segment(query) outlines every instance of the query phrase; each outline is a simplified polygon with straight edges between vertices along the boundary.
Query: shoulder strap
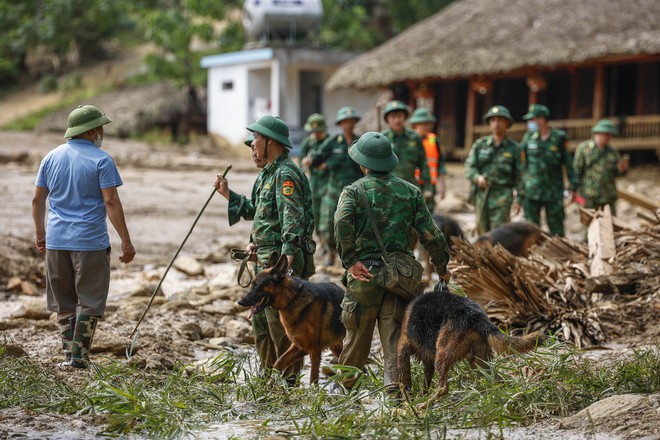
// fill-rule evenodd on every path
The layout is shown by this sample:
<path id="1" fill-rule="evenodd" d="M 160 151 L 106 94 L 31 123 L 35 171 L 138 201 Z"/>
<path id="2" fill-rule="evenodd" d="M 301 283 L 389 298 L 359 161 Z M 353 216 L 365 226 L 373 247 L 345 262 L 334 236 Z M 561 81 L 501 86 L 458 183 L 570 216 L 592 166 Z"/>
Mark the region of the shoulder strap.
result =
<path id="1" fill-rule="evenodd" d="M 376 226 L 370 206 L 368 201 L 366 197 L 366 194 L 361 181 L 354 182 L 355 183 L 365 208 L 368 217 L 371 224 L 377 241 L 381 250 L 383 260 L 387 263 L 389 263 L 386 250 L 384 245 L 379 231 Z"/>

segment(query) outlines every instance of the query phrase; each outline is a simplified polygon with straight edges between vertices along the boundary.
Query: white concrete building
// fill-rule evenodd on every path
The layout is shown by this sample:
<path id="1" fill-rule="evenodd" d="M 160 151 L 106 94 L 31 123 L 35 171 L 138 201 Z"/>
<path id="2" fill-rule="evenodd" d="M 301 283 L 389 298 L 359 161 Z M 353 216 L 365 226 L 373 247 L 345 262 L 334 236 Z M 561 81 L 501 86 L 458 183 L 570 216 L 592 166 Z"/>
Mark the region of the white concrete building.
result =
<path id="1" fill-rule="evenodd" d="M 338 132 L 334 120 L 338 109 L 347 105 L 355 107 L 363 115 L 376 104 L 377 90 L 361 91 L 344 89 L 330 92 L 325 91 L 324 85 L 333 72 L 343 63 L 354 57 L 356 53 L 334 52 L 320 49 L 299 47 L 266 47 L 204 57 L 201 61 L 201 66 L 208 69 L 208 132 L 224 138 L 232 144 L 240 144 L 248 134 L 245 127 L 264 115 L 280 116 L 290 127 L 290 137 L 295 149 L 306 134 L 302 128 L 308 116 L 314 112 L 322 113 L 326 118 L 331 132 Z"/>

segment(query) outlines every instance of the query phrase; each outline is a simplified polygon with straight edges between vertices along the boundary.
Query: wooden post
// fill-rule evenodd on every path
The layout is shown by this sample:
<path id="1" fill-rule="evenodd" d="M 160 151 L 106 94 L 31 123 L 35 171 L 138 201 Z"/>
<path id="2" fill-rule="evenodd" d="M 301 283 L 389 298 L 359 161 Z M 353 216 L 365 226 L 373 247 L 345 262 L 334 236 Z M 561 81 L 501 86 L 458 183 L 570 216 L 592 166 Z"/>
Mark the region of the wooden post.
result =
<path id="1" fill-rule="evenodd" d="M 579 84 L 579 80 L 577 71 L 573 70 L 571 73 L 570 82 L 570 94 L 569 115 L 569 119 L 577 118 L 578 108 L 578 96 L 579 90 L 578 88 Z"/>
<path id="2" fill-rule="evenodd" d="M 605 205 L 602 211 L 597 210 L 588 228 L 588 234 L 589 256 L 591 260 L 590 269 L 591 278 L 611 274 L 612 268 L 607 260 L 615 256 L 616 251 L 613 233 L 613 229 L 611 211 L 609 205 Z"/>
<path id="3" fill-rule="evenodd" d="M 593 112 L 592 110 L 593 119 L 596 120 L 603 118 L 604 112 L 604 65 L 598 64 L 595 68 L 595 76 L 593 98 Z"/>
<path id="4" fill-rule="evenodd" d="M 471 147 L 474 140 L 474 114 L 476 106 L 476 92 L 473 86 L 473 80 L 470 80 L 468 86 L 467 106 L 466 110 L 465 133 L 465 139 L 464 143 L 466 155 Z"/>

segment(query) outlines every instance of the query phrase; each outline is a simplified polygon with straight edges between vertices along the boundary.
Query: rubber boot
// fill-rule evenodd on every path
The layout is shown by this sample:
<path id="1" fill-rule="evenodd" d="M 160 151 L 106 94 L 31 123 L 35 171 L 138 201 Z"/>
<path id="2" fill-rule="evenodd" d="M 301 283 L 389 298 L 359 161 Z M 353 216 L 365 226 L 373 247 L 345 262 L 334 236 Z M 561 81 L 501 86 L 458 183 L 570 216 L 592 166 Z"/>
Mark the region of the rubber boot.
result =
<path id="1" fill-rule="evenodd" d="M 75 327 L 76 319 L 76 315 L 75 314 L 66 316 L 57 320 L 58 325 L 62 342 L 62 346 L 63 352 L 65 359 L 65 363 L 70 362 L 72 356 L 71 345 L 73 338 Z"/>
<path id="2" fill-rule="evenodd" d="M 80 314 L 77 318 L 73 339 L 71 344 L 72 354 L 70 366 L 77 368 L 87 368 L 89 363 L 89 354 L 91 349 L 93 338 L 98 321 L 98 317 Z"/>

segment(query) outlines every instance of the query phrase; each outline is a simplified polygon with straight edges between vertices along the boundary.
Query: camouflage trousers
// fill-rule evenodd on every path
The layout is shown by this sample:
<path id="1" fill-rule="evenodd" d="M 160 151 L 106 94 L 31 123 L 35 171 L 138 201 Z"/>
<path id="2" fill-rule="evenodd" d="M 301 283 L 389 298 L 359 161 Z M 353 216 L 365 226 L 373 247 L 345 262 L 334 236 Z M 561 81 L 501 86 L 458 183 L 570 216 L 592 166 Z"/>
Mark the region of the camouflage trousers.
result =
<path id="1" fill-rule="evenodd" d="M 337 209 L 340 193 L 333 189 L 329 188 L 321 201 L 319 227 L 319 231 L 323 242 L 322 244 L 325 250 L 331 253 L 336 252 L 336 241 L 334 235 L 334 216 Z"/>
<path id="2" fill-rule="evenodd" d="M 339 359 L 339 364 L 353 366 L 363 370 L 370 352 L 374 330 L 377 323 L 383 353 L 384 375 L 384 385 L 398 384 L 398 371 L 396 359 L 397 345 L 401 332 L 401 324 L 406 304 L 393 295 L 375 283 L 380 273 L 380 268 L 372 268 L 371 273 L 375 275 L 370 282 L 366 283 L 355 279 L 348 273 L 347 290 L 341 306 L 342 310 L 341 318 L 347 332 L 345 337 L 343 350 Z M 344 381 L 344 386 L 351 388 L 357 379 L 353 379 Z"/>
<path id="3" fill-rule="evenodd" d="M 281 322 L 279 316 L 279 312 L 275 309 L 269 306 L 261 313 L 255 314 L 252 318 L 253 333 L 255 340 L 255 345 L 263 368 L 268 369 L 272 368 L 276 360 L 290 347 L 291 343 Z M 303 361 L 301 360 L 292 364 L 283 372 L 283 376 L 288 379 L 296 376 L 301 370 L 303 366 Z M 294 256 L 293 271 L 293 276 L 300 276 L 303 269 L 303 261 L 302 256 Z M 267 261 L 267 254 L 269 257 L 271 251 L 278 251 L 278 247 L 271 248 L 260 248 L 258 252 L 259 261 Z M 258 272 L 259 265 L 254 272 Z"/>
<path id="4" fill-rule="evenodd" d="M 610 201 L 598 200 L 592 199 L 585 197 L 585 208 L 594 209 L 602 208 L 606 205 L 610 206 L 612 216 L 616 216 L 616 208 L 615 210 L 616 203 L 616 199 Z"/>
<path id="5" fill-rule="evenodd" d="M 564 227 L 565 211 L 564 213 L 563 199 L 545 201 L 539 200 L 533 200 L 526 198 L 523 204 L 524 210 L 524 217 L 529 221 L 537 225 L 540 225 L 540 213 L 543 208 L 545 211 L 546 220 L 551 235 L 558 235 L 563 237 L 565 234 Z"/>
<path id="6" fill-rule="evenodd" d="M 326 191 L 327 182 L 321 179 L 321 176 L 316 175 L 313 173 L 310 179 L 310 183 L 312 195 L 312 207 L 313 215 L 315 223 L 315 231 L 318 236 L 321 237 L 319 227 L 320 227 L 321 211 L 321 206 L 322 200 Z"/>
<path id="7" fill-rule="evenodd" d="M 487 192 L 481 189 L 477 192 L 475 205 L 476 207 L 476 216 L 477 230 L 478 234 L 483 234 L 501 225 L 510 221 L 510 213 L 513 200 L 512 188 L 490 188 Z"/>

